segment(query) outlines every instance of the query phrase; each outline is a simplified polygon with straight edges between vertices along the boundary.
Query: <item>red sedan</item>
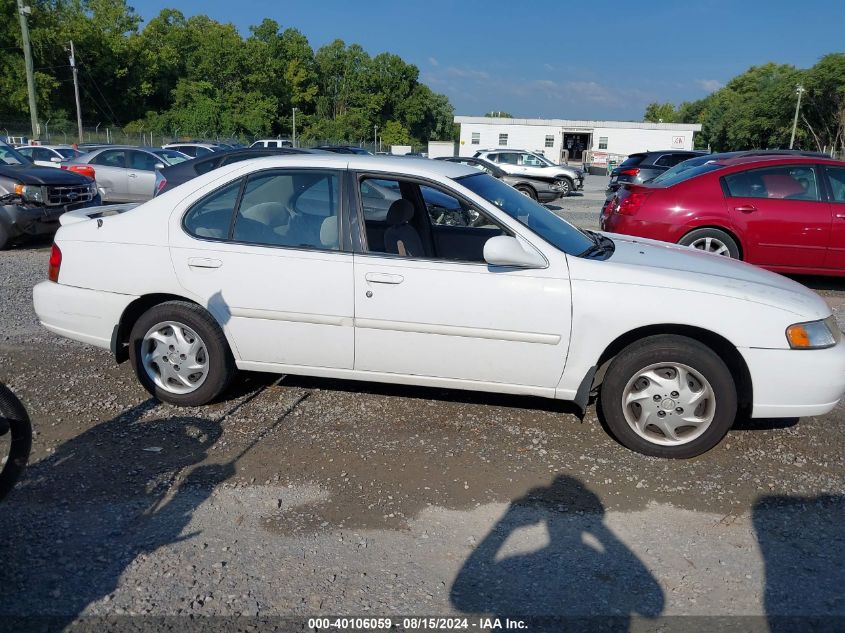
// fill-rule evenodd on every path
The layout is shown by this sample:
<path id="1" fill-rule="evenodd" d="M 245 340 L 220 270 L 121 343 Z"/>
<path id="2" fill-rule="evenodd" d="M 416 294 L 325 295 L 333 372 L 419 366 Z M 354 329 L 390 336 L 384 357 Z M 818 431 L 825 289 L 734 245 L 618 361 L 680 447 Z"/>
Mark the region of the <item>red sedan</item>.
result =
<path id="1" fill-rule="evenodd" d="M 764 155 L 758 154 L 714 159 L 684 170 L 672 170 L 643 185 L 626 185 L 607 200 L 601 214 L 601 227 L 604 231 L 638 236 L 676 243 L 739 259 L 780 272 L 845 276 L 845 162 L 817 156 L 776 154 Z"/>

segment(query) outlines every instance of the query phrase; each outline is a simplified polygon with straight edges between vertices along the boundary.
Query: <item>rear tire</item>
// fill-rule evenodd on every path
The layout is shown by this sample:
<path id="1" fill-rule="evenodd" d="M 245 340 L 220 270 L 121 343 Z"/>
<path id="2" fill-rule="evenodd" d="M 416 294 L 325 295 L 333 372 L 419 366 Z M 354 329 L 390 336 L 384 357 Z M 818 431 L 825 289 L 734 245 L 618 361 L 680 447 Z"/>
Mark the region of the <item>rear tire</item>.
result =
<path id="1" fill-rule="evenodd" d="M 159 400 L 180 406 L 200 406 L 213 401 L 225 391 L 235 373 L 235 363 L 224 334 L 218 324 L 206 310 L 195 304 L 182 301 L 169 301 L 152 307 L 139 318 L 132 329 L 129 342 L 130 360 L 143 387 Z"/>
<path id="2" fill-rule="evenodd" d="M 10 246 L 10 241 L 8 229 L 0 223 L 0 251 L 5 250 Z"/>
<path id="3" fill-rule="evenodd" d="M 517 191 L 523 194 L 536 201 L 538 198 L 536 191 L 532 188 L 528 186 L 521 185 L 516 187 Z"/>
<path id="4" fill-rule="evenodd" d="M 683 236 L 679 242 L 680 245 L 688 246 L 711 253 L 730 257 L 736 259 L 741 259 L 739 248 L 735 240 L 727 232 L 714 228 L 704 228 L 700 229 L 696 229 Z"/>
<path id="5" fill-rule="evenodd" d="M 714 351 L 696 340 L 676 335 L 650 336 L 628 346 L 613 359 L 605 375 L 600 396 L 604 420 L 611 434 L 627 448 L 646 455 L 668 458 L 690 458 L 703 454 L 718 444 L 732 426 L 737 414 L 737 396 L 735 383 L 728 367 Z"/>

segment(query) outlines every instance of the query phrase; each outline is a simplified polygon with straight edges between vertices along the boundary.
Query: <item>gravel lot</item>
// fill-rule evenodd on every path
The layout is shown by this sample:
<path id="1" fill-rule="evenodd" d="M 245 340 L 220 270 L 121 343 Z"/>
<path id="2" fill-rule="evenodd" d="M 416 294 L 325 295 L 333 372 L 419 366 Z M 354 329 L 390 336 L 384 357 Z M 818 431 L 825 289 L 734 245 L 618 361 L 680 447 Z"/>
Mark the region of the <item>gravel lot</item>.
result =
<path id="1" fill-rule="evenodd" d="M 22 483 L 0 507 L 0 586 L 14 588 L 0 604 L 0 616 L 51 615 L 60 623 L 80 615 L 368 615 L 488 613 L 501 615 L 616 615 L 618 628 L 642 629 L 659 615 L 767 616 L 773 630 L 790 629 L 779 616 L 838 616 L 830 630 L 845 628 L 845 438 L 843 406 L 817 419 L 744 421 L 718 448 L 696 460 L 673 462 L 643 457 L 621 448 L 604 433 L 592 408 L 581 422 L 566 404 L 539 399 L 244 373 L 223 403 L 196 409 L 178 409 L 154 401 L 140 388 L 127 364 L 116 366 L 107 352 L 60 339 L 39 328 L 31 308 L 31 287 L 46 274 L 49 248 L 40 244 L 0 253 L 0 377 L 27 403 L 36 429 L 33 460 Z M 552 205 L 574 223 L 595 228 L 605 178 L 590 177 L 584 194 Z M 804 279 L 831 303 L 842 324 L 845 282 Z M 726 621 L 741 630 L 768 626 L 765 618 Z"/>

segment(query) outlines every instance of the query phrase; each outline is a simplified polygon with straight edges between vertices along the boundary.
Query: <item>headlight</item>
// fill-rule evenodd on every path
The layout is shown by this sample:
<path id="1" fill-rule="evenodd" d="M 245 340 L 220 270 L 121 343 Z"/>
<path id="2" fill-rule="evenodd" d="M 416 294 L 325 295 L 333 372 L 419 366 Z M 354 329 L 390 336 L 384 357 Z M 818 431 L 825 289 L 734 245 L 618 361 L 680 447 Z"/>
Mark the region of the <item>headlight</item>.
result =
<path id="1" fill-rule="evenodd" d="M 832 315 L 826 319 L 822 320 L 793 324 L 786 329 L 786 336 L 791 349 L 821 349 L 834 346 L 842 339 L 842 333 Z"/>
<path id="2" fill-rule="evenodd" d="M 44 187 L 18 184 L 19 185 L 15 185 L 15 194 L 20 196 L 23 200 L 31 202 L 44 203 L 46 199 L 46 192 Z"/>

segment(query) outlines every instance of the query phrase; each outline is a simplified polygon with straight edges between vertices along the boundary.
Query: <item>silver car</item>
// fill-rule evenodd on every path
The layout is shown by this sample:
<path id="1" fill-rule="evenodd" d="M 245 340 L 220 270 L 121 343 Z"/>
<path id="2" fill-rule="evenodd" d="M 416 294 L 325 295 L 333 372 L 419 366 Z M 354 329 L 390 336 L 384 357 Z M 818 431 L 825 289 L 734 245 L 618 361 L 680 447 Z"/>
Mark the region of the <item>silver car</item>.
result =
<path id="1" fill-rule="evenodd" d="M 150 147 L 112 146 L 84 154 L 68 162 L 68 164 L 88 164 L 94 168 L 96 180 L 103 202 L 113 203 L 120 202 L 141 202 L 151 199 L 154 195 L 156 176 L 156 170 L 188 160 L 189 156 L 174 150 Z"/>
<path id="2" fill-rule="evenodd" d="M 543 156 L 526 150 L 508 149 L 497 149 L 495 150 L 482 150 L 475 153 L 474 157 L 481 158 L 494 163 L 508 174 L 542 178 L 555 178 L 560 179 L 564 182 L 562 196 L 568 195 L 574 191 L 583 189 L 584 174 L 582 170 L 564 165 L 560 165 L 553 163 Z"/>

